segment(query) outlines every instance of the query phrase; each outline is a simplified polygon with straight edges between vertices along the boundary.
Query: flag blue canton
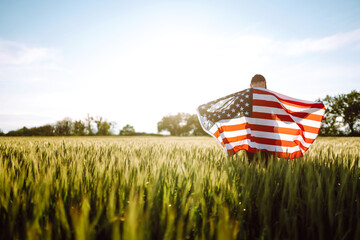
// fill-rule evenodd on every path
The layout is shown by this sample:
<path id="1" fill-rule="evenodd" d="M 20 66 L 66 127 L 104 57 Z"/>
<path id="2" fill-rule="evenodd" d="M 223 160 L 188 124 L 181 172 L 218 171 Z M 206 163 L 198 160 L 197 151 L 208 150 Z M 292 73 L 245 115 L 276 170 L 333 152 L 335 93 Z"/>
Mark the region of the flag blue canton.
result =
<path id="1" fill-rule="evenodd" d="M 245 116 L 246 117 L 252 117 L 252 106 L 253 92 L 252 88 L 244 90 L 207 103 L 199 106 L 198 111 L 204 124 L 203 126 L 209 126 L 206 128 L 209 128 L 216 122 L 220 121 L 224 119 L 231 119 Z"/>

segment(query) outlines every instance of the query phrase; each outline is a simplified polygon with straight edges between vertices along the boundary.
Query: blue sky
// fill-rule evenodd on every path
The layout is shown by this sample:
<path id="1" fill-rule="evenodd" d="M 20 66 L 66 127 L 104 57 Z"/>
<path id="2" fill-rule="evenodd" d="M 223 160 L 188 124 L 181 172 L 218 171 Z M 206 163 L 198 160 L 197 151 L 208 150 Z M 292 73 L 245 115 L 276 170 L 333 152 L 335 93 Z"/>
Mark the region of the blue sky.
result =
<path id="1" fill-rule="evenodd" d="M 156 132 L 157 122 L 165 115 L 180 112 L 194 113 L 197 106 L 203 103 L 248 87 L 252 75 L 259 73 L 266 77 L 269 89 L 297 98 L 309 100 L 360 89 L 360 1 L 352 1 L 202 1 L 6 1 L 0 0 L 0 128 L 5 132 L 26 126 L 31 127 L 55 122 L 64 118 L 83 119 L 88 113 L 94 116 L 101 116 L 118 123 L 117 130 L 127 124 L 133 125 L 137 131 Z"/>

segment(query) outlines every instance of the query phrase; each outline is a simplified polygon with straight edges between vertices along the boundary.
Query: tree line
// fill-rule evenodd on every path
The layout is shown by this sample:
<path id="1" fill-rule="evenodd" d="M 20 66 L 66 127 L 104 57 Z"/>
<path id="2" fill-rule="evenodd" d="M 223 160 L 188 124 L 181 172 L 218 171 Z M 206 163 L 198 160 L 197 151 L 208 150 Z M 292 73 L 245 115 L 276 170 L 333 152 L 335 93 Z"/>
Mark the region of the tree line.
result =
<path id="1" fill-rule="evenodd" d="M 114 133 L 114 127 L 116 126 L 116 122 L 107 121 L 104 117 L 93 117 L 89 115 L 83 120 L 77 120 L 73 121 L 72 119 L 67 117 L 62 120 L 58 121 L 54 124 L 48 124 L 38 127 L 28 128 L 24 126 L 23 128 L 16 130 L 12 130 L 5 134 L 0 129 L 0 136 L 112 136 L 116 135 L 123 136 L 138 136 L 149 135 L 156 136 L 163 135 L 159 133 L 169 134 L 173 136 L 201 136 L 206 134 L 201 127 L 196 114 L 178 113 L 179 114 L 165 116 L 158 124 L 158 130 L 159 134 L 155 134 L 142 132 L 136 132 L 133 126 L 126 124 L 118 133 Z"/>
<path id="2" fill-rule="evenodd" d="M 54 124 L 48 124 L 38 127 L 28 128 L 24 126 L 23 128 L 16 130 L 10 131 L 6 134 L 2 133 L 3 135 L 10 136 L 104 136 L 113 135 L 111 131 L 112 127 L 117 123 L 108 121 L 102 117 L 93 117 L 89 115 L 83 120 L 77 120 L 73 121 L 72 119 L 67 117 L 62 120 L 58 121 Z"/>
<path id="3" fill-rule="evenodd" d="M 108 136 L 112 135 L 129 136 L 152 135 L 161 135 L 159 134 L 149 134 L 142 132 L 136 132 L 133 126 L 126 124 L 118 133 L 114 133 L 115 122 L 111 122 L 102 117 L 93 117 L 88 114 L 84 120 L 77 120 L 73 121 L 69 118 L 66 118 L 53 124 L 47 124 L 43 126 L 30 128 L 24 127 L 18 130 L 10 131 L 6 134 L 0 131 L 0 136 Z M 317 100 L 323 102 L 326 108 L 319 135 L 324 136 L 360 136 L 360 92 L 354 90 L 347 94 L 341 94 L 334 96 L 328 96 Z M 164 116 L 157 124 L 158 133 L 166 133 L 175 136 L 202 136 L 207 135 L 202 128 L 196 114 L 182 113 Z"/>
<path id="4" fill-rule="evenodd" d="M 334 96 L 330 96 L 328 95 L 324 98 L 319 100 L 324 103 L 326 108 L 319 135 L 326 136 L 360 136 L 360 92 L 354 90 L 347 94 L 341 94 Z"/>

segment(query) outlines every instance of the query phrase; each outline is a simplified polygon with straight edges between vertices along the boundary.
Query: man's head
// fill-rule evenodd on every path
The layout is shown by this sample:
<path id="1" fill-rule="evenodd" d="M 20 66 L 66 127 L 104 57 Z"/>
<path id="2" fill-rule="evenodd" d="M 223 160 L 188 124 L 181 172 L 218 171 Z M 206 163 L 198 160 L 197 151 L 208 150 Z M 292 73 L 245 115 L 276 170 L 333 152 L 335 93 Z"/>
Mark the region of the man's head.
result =
<path id="1" fill-rule="evenodd" d="M 261 75 L 259 74 L 257 74 L 252 78 L 250 86 L 251 88 L 255 87 L 266 88 L 266 82 L 265 78 Z"/>

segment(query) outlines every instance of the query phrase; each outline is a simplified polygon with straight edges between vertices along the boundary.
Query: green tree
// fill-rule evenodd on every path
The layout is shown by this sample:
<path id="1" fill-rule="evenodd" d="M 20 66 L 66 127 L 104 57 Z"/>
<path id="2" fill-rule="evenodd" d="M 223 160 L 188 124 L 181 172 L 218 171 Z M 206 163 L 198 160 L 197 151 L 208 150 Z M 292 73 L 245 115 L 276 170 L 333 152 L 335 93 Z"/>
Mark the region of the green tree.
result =
<path id="1" fill-rule="evenodd" d="M 24 126 L 24 127 L 18 130 L 9 131 L 7 134 L 7 136 L 32 136 L 30 129 L 28 129 L 28 128 Z"/>
<path id="2" fill-rule="evenodd" d="M 57 122 L 55 126 L 55 135 L 62 136 L 68 136 L 72 135 L 73 125 L 72 120 L 69 118 L 65 118 L 62 120 Z"/>
<path id="3" fill-rule="evenodd" d="M 197 116 L 196 114 L 183 113 L 179 113 L 175 115 L 172 115 L 164 116 L 160 122 L 158 122 L 158 132 L 167 131 L 173 136 L 189 136 L 187 135 L 201 136 L 206 135 L 201 126 Z"/>
<path id="4" fill-rule="evenodd" d="M 78 136 L 84 136 L 86 135 L 85 130 L 86 128 L 85 123 L 80 120 L 76 121 L 75 121 L 73 125 L 73 135 Z"/>
<path id="5" fill-rule="evenodd" d="M 342 133 L 352 136 L 360 134 L 359 128 L 360 116 L 360 92 L 354 90 L 347 94 L 340 94 L 336 96 L 332 97 L 328 95 L 322 100 L 326 107 L 326 109 L 322 126 L 320 133 L 323 135 L 338 135 Z M 344 131 L 341 130 L 343 127 Z"/>
<path id="6" fill-rule="evenodd" d="M 160 122 L 158 122 L 158 132 L 167 131 L 173 136 L 178 136 L 187 135 L 189 134 L 188 130 L 188 126 L 186 126 L 186 122 L 190 115 L 191 114 L 185 113 L 179 113 L 175 115 L 172 115 L 164 116 Z"/>
<path id="7" fill-rule="evenodd" d="M 46 124 L 46 125 L 38 127 L 28 128 L 24 127 L 20 129 L 16 130 L 10 131 L 5 135 L 10 136 L 53 136 L 55 130 L 53 126 L 49 124 Z"/>
<path id="8" fill-rule="evenodd" d="M 135 135 L 135 131 L 134 127 L 128 124 L 126 125 L 125 125 L 119 133 L 120 136 L 131 136 Z"/>
<path id="9" fill-rule="evenodd" d="M 94 120 L 97 126 L 97 131 L 96 135 L 103 136 L 111 135 L 111 131 L 110 131 L 112 124 L 111 122 L 108 122 L 101 117 L 97 117 L 96 120 Z"/>
<path id="10" fill-rule="evenodd" d="M 340 131 L 341 124 L 340 120 L 339 120 L 337 115 L 335 114 L 333 109 L 336 105 L 333 97 L 327 95 L 324 99 L 318 99 L 318 101 L 322 101 L 324 104 L 326 108 L 321 127 L 319 134 L 325 136 L 337 136 L 342 134 L 341 129 Z"/>
<path id="11" fill-rule="evenodd" d="M 85 126 L 86 134 L 90 136 L 94 135 L 94 133 L 92 127 L 92 123 L 94 119 L 95 118 L 91 117 L 88 113 L 87 115 L 87 118 L 85 120 Z"/>
<path id="12" fill-rule="evenodd" d="M 206 133 L 201 126 L 200 122 L 198 118 L 197 114 L 194 114 L 188 117 L 186 125 L 188 130 L 189 130 L 191 135 L 198 136 L 202 136 L 207 135 Z"/>
<path id="13" fill-rule="evenodd" d="M 46 125 L 38 127 L 39 128 L 35 128 L 37 133 L 37 134 L 34 135 L 41 136 L 53 136 L 55 130 L 53 126 L 49 124 L 46 124 Z"/>

